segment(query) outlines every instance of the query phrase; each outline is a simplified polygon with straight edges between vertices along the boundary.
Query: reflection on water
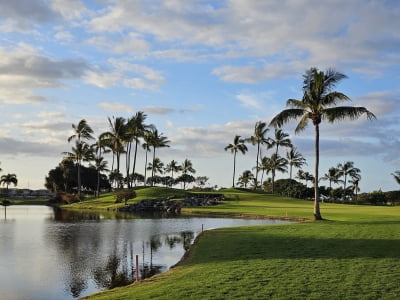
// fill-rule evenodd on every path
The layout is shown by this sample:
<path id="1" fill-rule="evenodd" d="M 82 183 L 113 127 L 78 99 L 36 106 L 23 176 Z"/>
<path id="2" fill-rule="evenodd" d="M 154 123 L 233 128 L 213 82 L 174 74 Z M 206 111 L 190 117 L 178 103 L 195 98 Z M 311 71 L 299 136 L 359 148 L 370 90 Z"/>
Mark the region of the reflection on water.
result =
<path id="1" fill-rule="evenodd" d="M 268 222 L 279 223 L 283 221 L 249 220 L 217 218 L 191 217 L 160 218 L 148 215 L 144 216 L 109 212 L 85 212 L 69 211 L 41 206 L 12 206 L 7 208 L 7 216 L 0 220 L 0 281 L 1 299 L 74 299 L 101 290 L 129 284 L 135 281 L 136 271 L 136 255 L 139 256 L 138 274 L 141 279 L 166 271 L 180 259 L 203 227 L 208 229 L 226 226 L 264 224 Z"/>

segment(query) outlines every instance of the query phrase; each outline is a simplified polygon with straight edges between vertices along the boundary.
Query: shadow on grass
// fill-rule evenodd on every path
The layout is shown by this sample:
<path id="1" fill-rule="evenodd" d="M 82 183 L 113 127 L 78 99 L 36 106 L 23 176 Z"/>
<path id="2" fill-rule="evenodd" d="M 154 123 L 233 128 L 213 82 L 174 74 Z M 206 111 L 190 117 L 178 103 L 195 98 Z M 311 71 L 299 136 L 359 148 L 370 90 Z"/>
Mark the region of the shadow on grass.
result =
<path id="1" fill-rule="evenodd" d="M 261 259 L 346 259 L 369 258 L 379 258 L 400 259 L 400 239 L 368 238 L 345 238 L 337 237 L 319 238 L 299 236 L 286 236 L 262 234 L 257 233 L 246 230 L 242 232 L 239 228 L 233 233 L 219 232 L 221 231 L 208 232 L 203 236 L 197 245 L 192 257 L 187 263 L 192 264 L 215 262 L 244 260 Z"/>

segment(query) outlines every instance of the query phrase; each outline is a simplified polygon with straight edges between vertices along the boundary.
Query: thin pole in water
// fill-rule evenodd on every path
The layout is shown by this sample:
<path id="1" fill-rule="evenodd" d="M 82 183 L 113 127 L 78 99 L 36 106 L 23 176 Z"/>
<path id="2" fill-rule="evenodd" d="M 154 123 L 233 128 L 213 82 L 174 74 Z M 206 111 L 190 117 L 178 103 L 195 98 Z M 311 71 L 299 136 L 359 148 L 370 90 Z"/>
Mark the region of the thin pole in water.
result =
<path id="1" fill-rule="evenodd" d="M 138 282 L 139 280 L 139 255 L 136 255 L 136 263 L 135 276 L 135 280 L 136 278 L 135 282 Z"/>

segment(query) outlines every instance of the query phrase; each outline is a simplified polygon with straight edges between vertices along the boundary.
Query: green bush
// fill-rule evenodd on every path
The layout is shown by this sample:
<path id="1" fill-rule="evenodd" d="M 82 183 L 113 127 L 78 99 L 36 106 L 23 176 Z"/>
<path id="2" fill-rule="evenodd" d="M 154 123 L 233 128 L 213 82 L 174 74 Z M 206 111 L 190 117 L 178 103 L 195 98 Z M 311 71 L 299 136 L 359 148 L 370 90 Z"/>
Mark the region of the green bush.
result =
<path id="1" fill-rule="evenodd" d="M 124 200 L 125 205 L 127 205 L 127 201 L 136 197 L 136 192 L 132 189 L 122 189 L 116 192 L 116 199 L 115 203 L 122 203 Z"/>

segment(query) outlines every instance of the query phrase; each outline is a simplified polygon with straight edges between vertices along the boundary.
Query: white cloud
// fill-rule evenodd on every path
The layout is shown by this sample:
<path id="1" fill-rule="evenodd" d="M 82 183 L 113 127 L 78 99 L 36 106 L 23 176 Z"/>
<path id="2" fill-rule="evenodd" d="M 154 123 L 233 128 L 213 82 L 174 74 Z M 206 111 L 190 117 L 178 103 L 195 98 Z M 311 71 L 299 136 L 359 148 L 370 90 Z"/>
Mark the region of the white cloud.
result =
<path id="1" fill-rule="evenodd" d="M 167 107 L 155 106 L 146 106 L 142 109 L 146 112 L 148 112 L 154 114 L 161 115 L 165 115 L 170 113 L 174 111 L 175 110 Z"/>
<path id="2" fill-rule="evenodd" d="M 258 110 L 262 109 L 262 104 L 258 98 L 258 97 L 254 95 L 239 93 L 241 94 L 236 95 L 237 100 L 245 107 L 253 109 Z"/>

